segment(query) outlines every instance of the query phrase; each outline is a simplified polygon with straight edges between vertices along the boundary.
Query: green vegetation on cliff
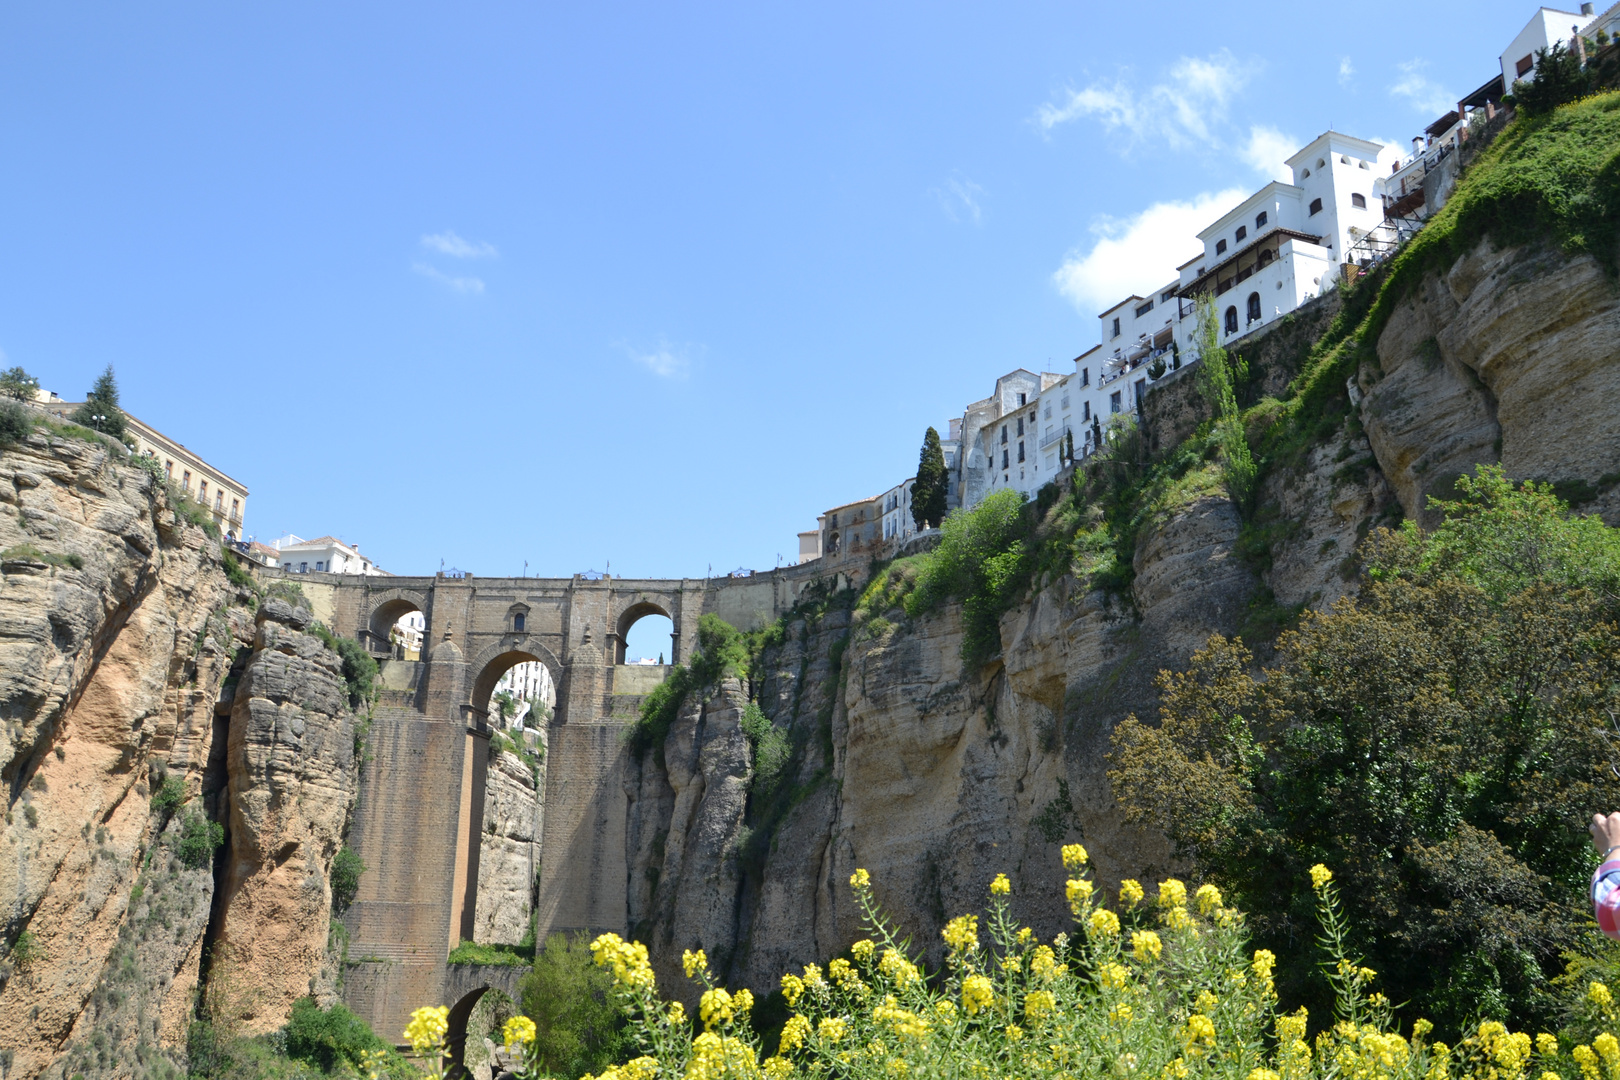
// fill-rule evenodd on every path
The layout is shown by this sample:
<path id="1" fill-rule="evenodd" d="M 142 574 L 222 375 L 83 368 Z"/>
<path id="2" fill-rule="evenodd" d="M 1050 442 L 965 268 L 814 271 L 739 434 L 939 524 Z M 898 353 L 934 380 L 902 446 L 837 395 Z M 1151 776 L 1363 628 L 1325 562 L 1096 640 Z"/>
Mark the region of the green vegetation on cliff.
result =
<path id="1" fill-rule="evenodd" d="M 661 759 L 663 743 L 683 704 L 690 693 L 711 694 L 725 678 L 746 674 L 750 660 L 748 642 L 744 635 L 716 615 L 706 614 L 699 619 L 697 646 L 688 665 L 674 665 L 664 681 L 649 694 L 644 701 L 637 721 L 630 731 L 629 742 L 632 753 L 639 760 L 653 749 Z"/>

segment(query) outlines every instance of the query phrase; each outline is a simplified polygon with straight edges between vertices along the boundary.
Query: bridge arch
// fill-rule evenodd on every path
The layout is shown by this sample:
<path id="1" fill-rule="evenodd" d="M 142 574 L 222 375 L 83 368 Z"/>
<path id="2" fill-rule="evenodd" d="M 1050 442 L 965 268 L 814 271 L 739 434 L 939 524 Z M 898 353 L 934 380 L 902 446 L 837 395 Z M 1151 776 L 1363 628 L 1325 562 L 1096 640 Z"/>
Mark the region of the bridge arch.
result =
<path id="1" fill-rule="evenodd" d="M 649 616 L 660 616 L 670 621 L 672 644 L 678 640 L 679 627 L 676 617 L 679 605 L 660 602 L 663 598 L 651 599 L 644 596 L 624 608 L 617 618 L 612 639 L 612 664 L 624 664 L 627 660 L 627 638 L 632 627 L 641 620 Z"/>
<path id="2" fill-rule="evenodd" d="M 367 598 L 369 610 L 362 622 L 362 640 L 373 653 L 390 652 L 389 634 L 392 628 L 401 617 L 414 611 L 426 615 L 429 604 L 426 594 L 414 589 L 392 588 L 369 594 Z"/>
<path id="3" fill-rule="evenodd" d="M 516 640 L 508 639 L 488 645 L 475 656 L 469 667 L 474 674 L 468 705 L 480 714 L 487 714 L 490 697 L 501 678 L 508 670 L 520 663 L 537 662 L 544 664 L 550 674 L 553 686 L 562 687 L 563 667 L 554 654 L 534 637 L 526 635 Z"/>

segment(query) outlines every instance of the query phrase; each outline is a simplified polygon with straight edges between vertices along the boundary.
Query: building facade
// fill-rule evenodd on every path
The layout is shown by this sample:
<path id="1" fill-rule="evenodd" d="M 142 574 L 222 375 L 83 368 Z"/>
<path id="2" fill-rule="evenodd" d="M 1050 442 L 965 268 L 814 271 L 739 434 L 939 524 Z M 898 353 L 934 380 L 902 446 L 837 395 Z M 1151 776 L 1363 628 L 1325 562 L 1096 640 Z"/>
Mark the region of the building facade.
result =
<path id="1" fill-rule="evenodd" d="M 358 545 L 349 545 L 330 535 L 307 541 L 293 534 L 289 534 L 272 542 L 271 546 L 276 550 L 279 564 L 283 571 L 290 573 L 324 572 L 329 573 L 386 576 L 386 572 L 360 553 Z"/>

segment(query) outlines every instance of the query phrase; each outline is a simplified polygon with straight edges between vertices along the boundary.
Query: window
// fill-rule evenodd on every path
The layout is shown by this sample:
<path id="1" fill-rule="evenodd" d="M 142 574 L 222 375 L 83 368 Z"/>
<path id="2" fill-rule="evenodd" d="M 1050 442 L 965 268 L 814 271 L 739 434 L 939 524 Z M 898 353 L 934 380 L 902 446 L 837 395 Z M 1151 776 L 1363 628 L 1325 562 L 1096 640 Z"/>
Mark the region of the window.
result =
<path id="1" fill-rule="evenodd" d="M 1321 211 L 1323 207 L 1323 203 L 1321 198 L 1315 198 L 1309 205 L 1309 215 L 1313 216 Z"/>
<path id="2" fill-rule="evenodd" d="M 189 470 L 184 470 L 182 484 L 183 488 L 186 492 L 190 492 L 191 482 L 191 474 Z"/>
<path id="3" fill-rule="evenodd" d="M 1007 429 L 1006 425 L 1003 425 L 1000 431 L 1000 442 L 1004 445 L 1006 445 L 1008 441 L 1007 434 Z"/>
<path id="4" fill-rule="evenodd" d="M 1121 393 L 1115 390 L 1110 397 L 1110 413 L 1117 414 L 1122 411 Z"/>
<path id="5" fill-rule="evenodd" d="M 240 517 L 240 501 L 233 498 L 231 508 L 231 517 L 234 521 Z"/>
<path id="6" fill-rule="evenodd" d="M 323 561 L 316 561 L 315 568 L 317 572 L 324 571 L 325 565 Z"/>
<path id="7" fill-rule="evenodd" d="M 1018 399 L 1018 406 L 1024 406 L 1027 402 L 1027 398 L 1025 393 L 1020 393 L 1017 395 Z"/>
<path id="8" fill-rule="evenodd" d="M 1267 249 L 1260 252 L 1257 258 L 1257 267 L 1263 267 L 1269 264 L 1275 257 L 1274 253 L 1271 250 Z"/>
<path id="9" fill-rule="evenodd" d="M 526 616 L 523 612 L 514 613 L 513 620 L 513 628 L 515 632 L 522 633 L 526 631 Z"/>
<path id="10" fill-rule="evenodd" d="M 165 478 L 172 481 L 173 468 L 174 462 L 170 460 L 166 461 L 165 470 Z"/>
<path id="11" fill-rule="evenodd" d="M 1025 460 L 1025 454 L 1024 443 L 1020 441 L 1017 447 L 1017 461 L 1022 464 Z"/>
<path id="12" fill-rule="evenodd" d="M 829 527 L 833 528 L 837 528 L 838 524 L 838 515 L 835 513 L 829 516 Z"/>
<path id="13" fill-rule="evenodd" d="M 1268 222 L 1268 215 L 1266 211 L 1262 211 L 1256 216 L 1255 223 L 1256 230 L 1263 228 Z"/>
<path id="14" fill-rule="evenodd" d="M 1079 382 L 1082 387 L 1089 386 L 1089 368 L 1082 368 L 1080 374 L 1080 378 Z"/>
<path id="15" fill-rule="evenodd" d="M 1247 228 L 1244 226 L 1239 226 L 1236 231 L 1235 236 L 1235 241 L 1241 241 L 1245 239 L 1247 234 Z"/>
<path id="16" fill-rule="evenodd" d="M 1516 76 L 1521 77 L 1531 70 L 1534 62 L 1532 55 L 1527 55 L 1516 62 Z"/>
<path id="17" fill-rule="evenodd" d="M 1091 413 L 1089 403 L 1089 401 L 1083 403 L 1082 409 L 1083 407 L 1082 422 L 1088 422 L 1091 420 Z"/>
<path id="18" fill-rule="evenodd" d="M 1067 412 L 1070 408 L 1070 401 L 1069 397 L 1066 393 L 1061 399 L 1060 404 L 1061 411 Z"/>
<path id="19" fill-rule="evenodd" d="M 219 489 L 216 489 L 214 509 L 216 513 L 222 512 L 223 502 L 223 491 Z"/>
<path id="20" fill-rule="evenodd" d="M 1143 304 L 1135 308 L 1135 317 L 1140 318 L 1150 312 L 1154 306 L 1154 301 L 1150 299 Z"/>
<path id="21" fill-rule="evenodd" d="M 1002 455 L 1002 468 L 1004 469 L 1008 468 L 1009 463 L 1008 458 L 1008 451 L 1003 448 Z"/>
<path id="22" fill-rule="evenodd" d="M 299 567 L 299 573 L 308 573 L 308 562 L 300 562 Z"/>
<path id="23" fill-rule="evenodd" d="M 1224 254 L 1227 249 L 1227 242 L 1224 238 L 1217 241 L 1215 251 L 1217 255 Z"/>
<path id="24" fill-rule="evenodd" d="M 1053 414 L 1053 407 L 1049 400 L 1045 407 L 1044 414 L 1046 419 L 1051 419 Z"/>
<path id="25" fill-rule="evenodd" d="M 1317 162 L 1317 169 L 1324 168 L 1326 163 L 1324 159 L 1319 158 Z"/>
<path id="26" fill-rule="evenodd" d="M 289 562 L 283 564 L 283 570 L 286 572 L 292 572 L 292 564 Z"/>
<path id="27" fill-rule="evenodd" d="M 1022 416 L 1016 419 L 1016 434 L 1021 437 L 1024 433 L 1024 422 Z"/>
<path id="28" fill-rule="evenodd" d="M 1366 209 L 1367 203 L 1365 195 L 1358 193 L 1353 193 L 1351 196 L 1351 202 L 1353 207 Z"/>
<path id="29" fill-rule="evenodd" d="M 1166 303 L 1170 301 L 1174 295 L 1176 289 L 1172 288 L 1162 293 L 1159 299 L 1161 303 Z"/>
<path id="30" fill-rule="evenodd" d="M 1340 160 L 1342 164 L 1350 164 L 1348 157 L 1342 154 Z"/>
<path id="31" fill-rule="evenodd" d="M 1309 178 L 1311 174 L 1310 168 L 1309 170 L 1308 168 L 1303 171 L 1302 178 Z"/>
<path id="32" fill-rule="evenodd" d="M 1231 306 L 1226 310 L 1224 318 L 1224 327 L 1225 333 L 1229 334 L 1236 333 L 1238 329 L 1238 313 L 1235 306 Z"/>
<path id="33" fill-rule="evenodd" d="M 1112 321 L 1111 337 L 1116 337 L 1121 334 L 1120 320 L 1117 316 Z"/>
<path id="34" fill-rule="evenodd" d="M 208 482 L 202 479 L 199 483 L 199 501 L 206 505 L 208 490 Z"/>
<path id="35" fill-rule="evenodd" d="M 1262 316 L 1261 311 L 1260 295 L 1256 292 L 1250 294 L 1247 303 L 1247 318 L 1250 323 L 1255 322 L 1260 320 Z"/>

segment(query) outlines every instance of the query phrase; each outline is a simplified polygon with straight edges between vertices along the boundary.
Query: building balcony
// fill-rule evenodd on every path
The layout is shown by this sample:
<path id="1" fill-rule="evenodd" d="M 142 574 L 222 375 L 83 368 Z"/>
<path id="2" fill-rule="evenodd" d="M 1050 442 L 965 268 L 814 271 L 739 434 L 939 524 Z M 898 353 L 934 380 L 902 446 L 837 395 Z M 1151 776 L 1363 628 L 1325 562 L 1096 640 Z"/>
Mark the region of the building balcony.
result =
<path id="1" fill-rule="evenodd" d="M 1042 438 L 1039 443 L 1039 449 L 1043 451 L 1054 444 L 1059 442 L 1072 431 L 1069 424 L 1065 423 L 1058 428 L 1053 433 Z"/>

